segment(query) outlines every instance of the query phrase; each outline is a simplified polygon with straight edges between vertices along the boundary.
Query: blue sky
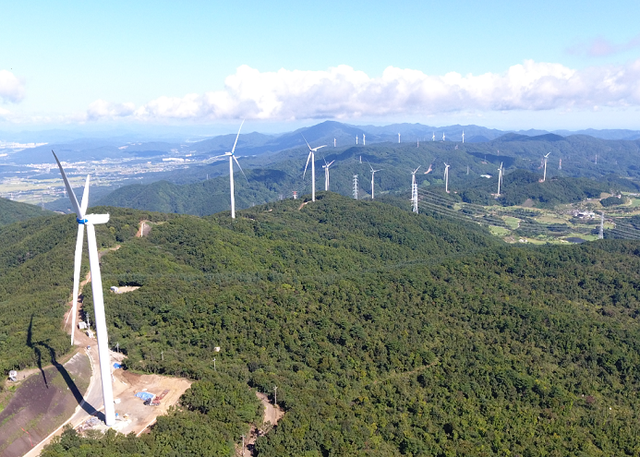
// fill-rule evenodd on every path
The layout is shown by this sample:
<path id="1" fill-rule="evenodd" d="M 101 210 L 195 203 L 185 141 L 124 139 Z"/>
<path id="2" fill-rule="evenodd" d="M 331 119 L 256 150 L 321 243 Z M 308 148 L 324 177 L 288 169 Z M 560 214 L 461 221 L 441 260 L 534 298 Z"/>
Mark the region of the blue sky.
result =
<path id="1" fill-rule="evenodd" d="M 68 126 L 159 125 L 234 126 L 245 116 L 255 130 L 285 129 L 332 119 L 357 124 L 403 122 L 419 122 L 432 125 L 476 124 L 505 129 L 640 128 L 640 2 L 621 0 L 612 7 L 604 1 L 518 2 L 507 1 L 303 2 L 284 1 L 250 2 L 194 1 L 190 2 L 128 1 L 3 2 L 0 39 L 0 129 Z"/>

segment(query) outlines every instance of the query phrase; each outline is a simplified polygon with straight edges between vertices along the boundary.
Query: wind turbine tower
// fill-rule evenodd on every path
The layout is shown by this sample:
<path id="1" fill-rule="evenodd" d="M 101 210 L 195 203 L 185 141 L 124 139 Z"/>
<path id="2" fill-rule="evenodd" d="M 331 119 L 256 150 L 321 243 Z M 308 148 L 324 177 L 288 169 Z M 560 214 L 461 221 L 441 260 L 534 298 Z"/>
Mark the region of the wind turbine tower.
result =
<path id="1" fill-rule="evenodd" d="M 443 130 L 442 141 L 444 142 L 446 138 L 445 136 L 445 132 Z"/>
<path id="2" fill-rule="evenodd" d="M 366 146 L 366 136 L 363 132 L 363 146 Z"/>
<path id="3" fill-rule="evenodd" d="M 305 137 L 303 136 L 304 141 L 307 145 L 310 152 L 309 153 L 303 174 L 303 180 L 305 176 L 307 168 L 309 164 L 309 161 L 311 161 L 312 181 L 312 201 L 315 202 L 315 152 L 321 148 L 326 147 L 326 145 L 319 146 L 315 148 L 311 148 Z"/>
<path id="4" fill-rule="evenodd" d="M 398 143 L 402 142 L 401 141 L 401 135 L 402 134 L 398 133 Z"/>
<path id="5" fill-rule="evenodd" d="M 325 171 L 325 189 L 323 190 L 328 191 L 329 189 L 330 180 L 329 173 L 329 167 L 336 161 L 334 160 L 328 163 L 327 163 L 325 159 L 325 165 L 323 165 L 323 167 Z"/>
<path id="6" fill-rule="evenodd" d="M 497 197 L 500 197 L 501 193 L 501 188 L 503 176 L 503 164 L 502 162 L 498 170 L 499 174 L 498 175 L 498 184 Z"/>
<path id="7" fill-rule="evenodd" d="M 562 170 L 562 159 L 559 159 L 559 161 L 558 170 Z"/>
<path id="8" fill-rule="evenodd" d="M 543 173 L 543 177 L 542 182 L 545 182 L 546 180 L 547 163 L 548 157 L 550 154 L 550 152 L 545 155 L 544 156 Z"/>
<path id="9" fill-rule="evenodd" d="M 465 139 L 465 134 L 463 130 L 462 135 L 462 142 L 464 145 Z"/>
<path id="10" fill-rule="evenodd" d="M 359 138 L 357 134 L 355 137 L 355 144 L 358 145 L 359 143 Z"/>
<path id="11" fill-rule="evenodd" d="M 418 212 L 418 189 L 415 176 L 417 171 L 418 171 L 420 167 L 419 165 L 412 173 L 412 195 L 411 199 L 412 203 L 412 211 L 417 214 Z"/>
<path id="12" fill-rule="evenodd" d="M 333 146 L 335 149 L 336 145 L 336 138 L 334 138 L 333 142 Z"/>
<path id="13" fill-rule="evenodd" d="M 435 132 L 432 132 L 432 142 L 436 141 L 435 140 Z"/>
<path id="14" fill-rule="evenodd" d="M 374 197 L 374 181 L 375 173 L 382 170 L 374 170 L 372 166 L 369 164 L 371 171 L 372 176 L 371 179 L 371 198 L 373 201 Z"/>
<path id="15" fill-rule="evenodd" d="M 359 199 L 358 198 L 358 175 L 353 175 L 353 195 L 355 200 Z"/>
<path id="16" fill-rule="evenodd" d="M 601 212 L 601 219 L 599 231 L 599 239 L 603 239 L 604 223 L 604 212 Z"/>
<path id="17" fill-rule="evenodd" d="M 444 174 L 445 184 L 445 190 L 448 194 L 449 192 L 448 187 L 449 171 L 449 167 L 451 166 L 445 163 L 444 162 L 445 168 Z"/>
<path id="18" fill-rule="evenodd" d="M 77 218 L 78 228 L 74 265 L 74 282 L 72 302 L 72 345 L 75 328 L 75 321 L 81 265 L 84 231 L 86 226 L 94 307 L 96 334 L 99 358 L 99 367 L 101 378 L 105 420 L 105 424 L 110 427 L 115 424 L 115 410 L 114 403 L 107 329 L 104 308 L 104 303 L 97 244 L 94 225 L 108 223 L 110 214 L 85 214 L 88 206 L 89 182 L 89 176 L 86 181 L 81 204 L 79 204 L 60 162 L 54 152 L 52 151 L 59 168 L 69 197 Z"/>

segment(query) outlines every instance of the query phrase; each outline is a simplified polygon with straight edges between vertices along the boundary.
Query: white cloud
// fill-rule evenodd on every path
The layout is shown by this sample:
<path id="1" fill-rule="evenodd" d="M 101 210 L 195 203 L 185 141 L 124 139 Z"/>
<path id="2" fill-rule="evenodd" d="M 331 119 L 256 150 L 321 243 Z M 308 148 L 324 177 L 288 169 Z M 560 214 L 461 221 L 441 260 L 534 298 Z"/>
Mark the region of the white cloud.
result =
<path id="1" fill-rule="evenodd" d="M 499 74 L 463 75 L 453 72 L 440 76 L 428 75 L 418 70 L 387 67 L 381 77 L 373 78 L 346 65 L 337 66 L 325 71 L 280 70 L 276 72 L 262 72 L 244 65 L 225 79 L 225 90 L 201 94 L 189 94 L 183 97 L 161 97 L 135 109 L 132 104 L 113 104 L 100 100 L 93 103 L 86 114 L 89 119 L 124 117 L 131 116 L 141 120 L 212 120 L 242 118 L 278 120 L 293 120 L 323 118 L 351 119 L 402 115 L 431 115 L 460 112 L 483 112 L 516 110 L 531 111 L 560 109 L 567 110 L 593 110 L 600 106 L 619 107 L 640 106 L 640 60 L 621 66 L 603 66 L 577 70 L 555 63 L 542 63 L 528 60 Z"/>
<path id="2" fill-rule="evenodd" d="M 0 101 L 5 102 L 12 102 L 16 103 L 21 101 L 25 95 L 24 83 L 11 72 L 6 70 L 0 70 Z"/>
<path id="3" fill-rule="evenodd" d="M 89 105 L 87 112 L 87 119 L 92 120 L 103 118 L 113 118 L 130 116 L 135 111 L 135 105 L 132 103 L 124 103 L 122 104 L 112 103 L 99 99 Z"/>

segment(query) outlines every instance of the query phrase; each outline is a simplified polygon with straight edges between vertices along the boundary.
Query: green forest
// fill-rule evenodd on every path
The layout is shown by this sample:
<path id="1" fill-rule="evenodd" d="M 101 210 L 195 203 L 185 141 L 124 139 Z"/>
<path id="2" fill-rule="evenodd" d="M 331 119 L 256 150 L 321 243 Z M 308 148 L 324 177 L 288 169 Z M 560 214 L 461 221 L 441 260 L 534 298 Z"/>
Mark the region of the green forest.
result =
<path id="1" fill-rule="evenodd" d="M 7 225 L 16 222 L 24 220 L 49 214 L 53 214 L 49 211 L 44 210 L 39 207 L 32 205 L 0 198 L 0 226 Z"/>
<path id="2" fill-rule="evenodd" d="M 114 434 L 81 437 L 71 430 L 45 449 L 43 456 L 233 456 L 233 446 L 262 413 L 251 388 L 270 394 L 278 385 L 278 403 L 286 412 L 280 424 L 256 442 L 257 456 L 566 456 L 638 455 L 640 451 L 640 352 L 640 242 L 605 240 L 574 246 L 515 246 L 503 244 L 479 226 L 411 212 L 379 202 L 358 201 L 322 192 L 316 202 L 286 200 L 241 211 L 234 222 L 225 213 L 204 218 L 101 208 L 113 214 L 111 222 L 97 232 L 103 246 L 122 245 L 102 258 L 103 285 L 140 285 L 134 293 L 105 295 L 110 342 L 126 352 L 128 370 L 184 376 L 195 381 L 177 408 L 159 420 L 150 433 L 139 438 Z M 25 346 L 25 333 L 31 317 L 36 338 L 61 353 L 68 349 L 68 339 L 58 328 L 71 287 L 71 262 L 76 223 L 71 217 L 56 216 L 0 228 L 7 245 L 1 251 L 2 369 L 37 363 L 34 349 Z M 152 232 L 144 238 L 132 238 L 141 219 L 151 220 Z M 85 288 L 85 311 L 91 312 L 91 291 Z M 33 278 L 19 282 L 17 278 L 33 270 Z"/>

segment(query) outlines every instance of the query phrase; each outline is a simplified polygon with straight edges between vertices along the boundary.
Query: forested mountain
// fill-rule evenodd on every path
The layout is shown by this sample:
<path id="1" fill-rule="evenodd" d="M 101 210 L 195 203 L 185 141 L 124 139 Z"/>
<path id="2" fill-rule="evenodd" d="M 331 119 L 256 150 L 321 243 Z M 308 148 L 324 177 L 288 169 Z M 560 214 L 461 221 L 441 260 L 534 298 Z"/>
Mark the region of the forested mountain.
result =
<path id="1" fill-rule="evenodd" d="M 283 201 L 239 212 L 235 223 L 222 214 L 202 219 L 191 216 L 165 216 L 110 209 L 113 221 L 97 234 L 103 244 L 121 243 L 121 248 L 102 257 L 104 285 L 135 284 L 142 287 L 131 294 L 105 294 L 111 344 L 126 351 L 128 369 L 183 375 L 197 380 L 182 400 L 183 407 L 160 419 L 150 434 L 138 438 L 109 435 L 100 440 L 81 438 L 71 430 L 42 453 L 47 456 L 124 455 L 233 455 L 232 444 L 249 421 L 256 420 L 255 406 L 246 395 L 248 385 L 268 393 L 278 386 L 278 402 L 287 412 L 276 428 L 255 443 L 258 456 L 376 455 L 380 456 L 503 455 L 635 455 L 640 452 L 640 399 L 640 327 L 640 243 L 607 240 L 575 246 L 528 247 L 503 245 L 477 226 L 418 215 L 375 202 L 359 201 L 324 193 L 317 202 Z M 32 245 L 13 243 L 3 260 L 7 273 L 24 264 L 9 265 L 11 259 L 32 251 L 34 262 L 43 255 L 71 257 L 75 225 L 71 217 L 57 216 L 38 226 L 30 225 Z M 48 317 L 38 314 L 37 326 L 52 318 L 57 326 L 71 283 L 71 272 L 54 264 L 53 271 L 67 271 L 53 288 L 58 310 Z M 156 220 L 148 237 L 131 239 L 138 219 Z M 29 311 L 6 328 L 24 330 L 29 324 Z M 91 309 L 91 290 L 85 290 L 85 307 Z M 218 372 L 213 371 L 211 360 L 216 355 Z M 44 242 L 45 238 L 58 240 L 54 247 Z M 41 291 L 53 286 L 38 281 Z M 14 338 L 11 344 L 24 344 L 24 339 Z M 23 288 L 37 288 L 32 279 Z M 47 230 L 61 233 L 53 238 Z"/>
<path id="2" fill-rule="evenodd" d="M 28 219 L 45 215 L 50 214 L 52 212 L 44 210 L 37 206 L 32 205 L 0 198 L 0 226 L 1 226 Z"/>
<path id="3" fill-rule="evenodd" d="M 497 176 L 493 179 L 479 178 L 458 194 L 464 202 L 484 205 L 499 204 L 506 206 L 522 205 L 528 200 L 534 205 L 539 207 L 552 208 L 559 204 L 566 203 L 575 203 L 588 198 L 595 199 L 600 198 L 601 194 L 614 190 L 633 191 L 640 191 L 640 184 L 634 181 L 618 178 L 612 175 L 606 176 L 599 180 L 583 178 L 563 177 L 553 177 L 541 183 L 542 175 L 523 170 L 516 170 L 511 173 L 505 174 L 501 188 L 501 197 L 495 199 L 494 195 L 497 191 Z"/>

